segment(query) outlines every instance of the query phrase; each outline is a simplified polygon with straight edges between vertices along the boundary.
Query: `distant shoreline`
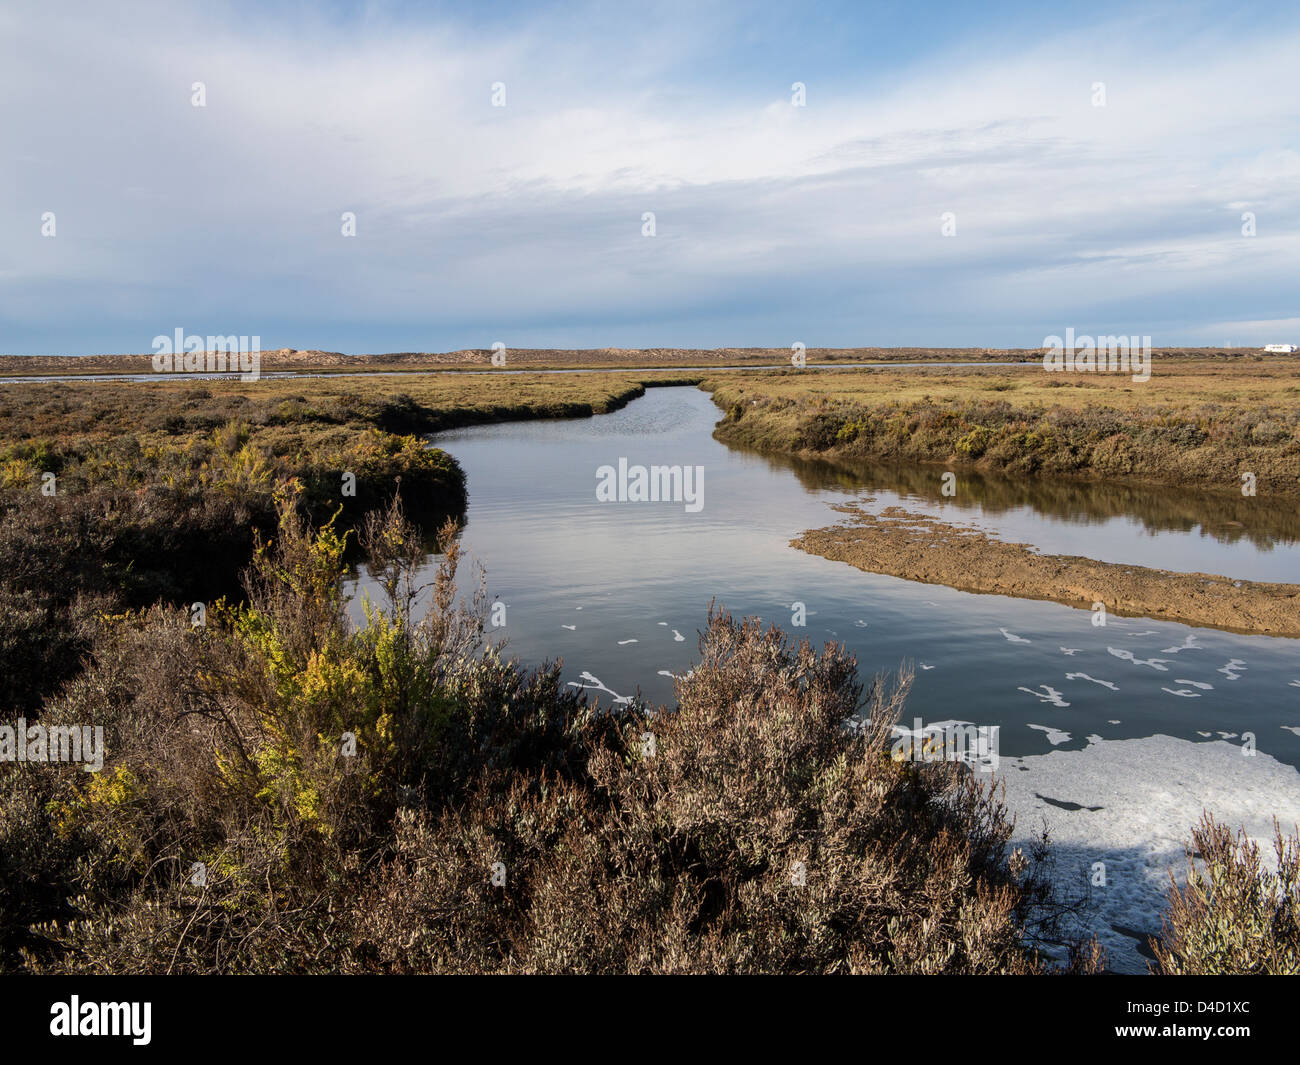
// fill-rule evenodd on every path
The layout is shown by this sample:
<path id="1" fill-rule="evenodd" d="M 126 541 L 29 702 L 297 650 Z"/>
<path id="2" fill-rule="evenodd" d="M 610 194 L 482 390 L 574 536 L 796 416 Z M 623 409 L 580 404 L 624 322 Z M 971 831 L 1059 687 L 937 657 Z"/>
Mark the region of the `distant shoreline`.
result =
<path id="1" fill-rule="evenodd" d="M 792 347 L 692 349 L 670 348 L 624 349 L 505 349 L 503 367 L 509 369 L 604 369 L 682 367 L 708 369 L 792 366 Z M 354 355 L 330 351 L 281 348 L 261 351 L 261 372 L 310 372 L 326 374 L 415 370 L 490 370 L 494 367 L 492 349 L 465 349 L 447 352 L 410 352 Z M 807 348 L 804 353 L 809 366 L 855 362 L 890 364 L 908 362 L 1038 362 L 1041 358 L 1041 349 L 877 347 L 854 348 Z M 41 355 L 0 355 L 0 376 L 138 375 L 154 372 L 151 354 Z M 1154 349 L 1153 354 L 1163 357 L 1232 358 L 1267 358 L 1256 348 L 1205 348 L 1175 347 Z"/>

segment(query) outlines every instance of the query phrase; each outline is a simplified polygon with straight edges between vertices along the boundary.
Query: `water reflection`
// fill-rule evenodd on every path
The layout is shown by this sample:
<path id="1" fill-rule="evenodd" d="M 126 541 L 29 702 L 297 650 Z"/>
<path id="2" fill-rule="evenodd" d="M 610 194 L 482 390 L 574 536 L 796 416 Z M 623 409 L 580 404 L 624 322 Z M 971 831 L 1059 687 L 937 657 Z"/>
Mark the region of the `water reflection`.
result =
<path id="1" fill-rule="evenodd" d="M 873 489 L 993 515 L 1028 509 L 1040 515 L 1076 524 L 1103 524 L 1119 517 L 1149 532 L 1199 533 L 1225 545 L 1244 540 L 1263 550 L 1300 543 L 1300 510 L 1293 502 L 1271 503 L 1263 498 L 1102 481 L 1064 480 L 1047 477 L 1014 479 L 965 470 L 958 471 L 960 490 L 956 498 L 943 498 L 940 493 L 940 476 L 946 466 L 894 465 L 870 462 L 812 460 L 729 445 L 762 458 L 773 470 L 790 470 L 807 489 L 820 491 Z"/>

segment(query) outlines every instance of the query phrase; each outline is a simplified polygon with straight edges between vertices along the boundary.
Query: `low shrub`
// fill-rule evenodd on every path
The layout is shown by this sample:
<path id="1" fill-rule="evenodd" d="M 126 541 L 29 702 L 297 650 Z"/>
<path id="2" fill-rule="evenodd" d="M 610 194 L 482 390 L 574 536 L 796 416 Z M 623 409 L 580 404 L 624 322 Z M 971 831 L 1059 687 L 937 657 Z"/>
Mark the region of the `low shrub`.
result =
<path id="1" fill-rule="evenodd" d="M 956 450 L 969 459 L 977 459 L 982 456 L 988 447 L 993 435 L 988 428 L 977 425 L 956 442 Z"/>
<path id="2" fill-rule="evenodd" d="M 1285 836 L 1274 822 L 1274 870 L 1266 870 L 1258 845 L 1239 832 L 1235 839 L 1230 829 L 1207 814 L 1193 832 L 1187 883 L 1180 887 L 1172 878 L 1163 935 L 1152 943 L 1159 973 L 1183 975 L 1300 974 L 1300 835 Z"/>
<path id="3" fill-rule="evenodd" d="M 807 418 L 800 424 L 796 444 L 796 450 L 825 451 L 836 443 L 837 436 L 844 424 L 844 418 L 842 414 L 832 411 L 821 411 Z"/>
<path id="4" fill-rule="evenodd" d="M 312 533 L 286 499 L 274 544 L 261 547 L 246 580 L 246 603 L 213 608 L 200 629 L 181 611 L 161 606 L 105 621 L 95 639 L 92 667 L 43 710 L 48 723 L 102 722 L 109 754 L 99 775 L 56 764 L 22 767 L 0 791 L 5 850 L 29 856 L 46 840 L 61 841 L 35 861 L 0 862 L 0 950 L 6 967 L 38 972 L 803 972 L 1026 973 L 1047 971 L 1032 942 L 1053 936 L 1054 901 L 1041 849 L 1009 851 L 1010 824 L 996 794 L 960 764 L 895 762 L 887 748 L 908 682 L 860 684 L 853 658 L 839 647 L 792 646 L 781 632 L 711 610 L 696 669 L 678 682 L 678 709 L 596 708 L 560 680 L 558 665 L 528 672 L 481 647 L 484 599 L 454 602 L 458 547 L 451 527 L 423 618 L 419 536 L 394 507 L 362 524 L 360 536 L 383 595 L 359 626 L 349 623 L 340 584 L 347 537 L 328 524 Z M 1071 964 L 1089 972 L 1099 959 L 1085 948 Z"/>

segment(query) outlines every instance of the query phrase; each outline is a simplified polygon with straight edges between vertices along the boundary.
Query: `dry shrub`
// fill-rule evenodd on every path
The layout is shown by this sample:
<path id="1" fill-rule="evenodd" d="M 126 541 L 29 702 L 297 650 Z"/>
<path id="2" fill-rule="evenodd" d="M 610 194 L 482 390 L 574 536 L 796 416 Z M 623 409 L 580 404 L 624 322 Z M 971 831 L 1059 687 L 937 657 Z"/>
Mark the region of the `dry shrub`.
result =
<path id="1" fill-rule="evenodd" d="M 467 606 L 455 603 L 456 528 L 443 529 L 444 555 L 431 583 L 432 610 L 417 621 L 419 537 L 395 504 L 361 530 L 384 601 L 369 605 L 365 625 L 349 624 L 340 585 L 346 536 L 306 528 L 285 498 L 276 541 L 258 551 L 243 605 L 210 608 L 205 628 L 165 606 L 112 620 L 97 637 L 93 665 L 44 709 L 47 722 L 104 724 L 110 757 L 99 775 L 64 766 L 28 767 L 0 797 L 14 853 L 29 855 L 50 838 L 64 841 L 33 867 L 0 864 L 0 926 L 6 966 L 53 972 L 1041 972 L 1046 968 L 1028 943 L 1051 932 L 1052 889 L 1042 876 L 1042 853 L 1007 855 L 1010 826 L 997 796 L 958 764 L 894 762 L 887 747 L 911 678 L 862 688 L 853 658 L 839 647 L 792 646 L 781 632 L 711 610 L 695 670 L 678 682 L 678 709 L 594 707 L 561 680 L 558 664 L 529 673 L 481 647 L 483 595 Z M 1095 968 L 1099 960 L 1083 952 L 1074 968 Z"/>
<path id="2" fill-rule="evenodd" d="M 908 684 L 872 686 L 865 728 L 845 727 L 862 705 L 854 661 L 839 648 L 790 647 L 781 632 L 711 612 L 698 666 L 678 684 L 679 708 L 665 713 L 634 705 L 596 733 L 590 717 L 575 738 L 588 752 L 585 772 L 524 775 L 507 765 L 487 771 L 464 803 L 443 811 L 406 812 L 398 819 L 398 856 L 376 871 L 354 935 L 362 967 L 402 972 L 1035 972 L 1044 968 L 1024 945 L 1028 926 L 1052 895 L 1022 857 L 1007 861 L 1008 822 L 990 791 L 955 764 L 902 764 L 889 758 L 888 741 Z"/>
<path id="3" fill-rule="evenodd" d="M 1300 835 L 1283 836 L 1279 825 L 1274 821 L 1275 870 L 1266 869 L 1258 846 L 1241 831 L 1235 838 L 1229 828 L 1205 814 L 1193 832 L 1187 883 L 1181 888 L 1172 877 L 1162 939 L 1152 942 L 1160 973 L 1188 975 L 1235 974 L 1300 974 Z"/>

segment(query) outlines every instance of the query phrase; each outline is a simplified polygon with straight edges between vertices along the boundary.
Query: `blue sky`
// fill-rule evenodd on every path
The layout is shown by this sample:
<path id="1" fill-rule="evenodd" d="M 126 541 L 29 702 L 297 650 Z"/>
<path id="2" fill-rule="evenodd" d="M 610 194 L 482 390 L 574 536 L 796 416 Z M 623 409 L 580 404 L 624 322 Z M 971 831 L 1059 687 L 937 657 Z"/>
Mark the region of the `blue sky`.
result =
<path id="1" fill-rule="evenodd" d="M 146 3 L 110 5 L 17 1 L 0 11 L 0 353 L 146 352 L 155 334 L 258 334 L 265 349 L 287 346 L 361 352 L 485 347 L 818 346 L 826 345 L 1037 346 L 1050 333 L 1142 333 L 1158 345 L 1300 341 L 1300 9 L 1294 4 L 686 4 Z M 342 236 L 342 213 L 356 213 L 356 237 Z M 207 106 L 191 106 L 193 82 L 204 82 Z M 492 107 L 492 83 L 505 83 L 506 106 Z M 806 85 L 806 106 L 791 105 L 793 82 Z M 45 212 L 54 212 L 55 236 L 41 234 Z M 644 213 L 654 212 L 655 235 L 643 236 Z"/>

